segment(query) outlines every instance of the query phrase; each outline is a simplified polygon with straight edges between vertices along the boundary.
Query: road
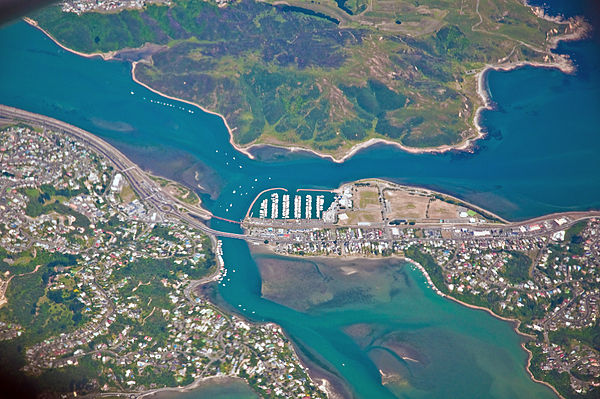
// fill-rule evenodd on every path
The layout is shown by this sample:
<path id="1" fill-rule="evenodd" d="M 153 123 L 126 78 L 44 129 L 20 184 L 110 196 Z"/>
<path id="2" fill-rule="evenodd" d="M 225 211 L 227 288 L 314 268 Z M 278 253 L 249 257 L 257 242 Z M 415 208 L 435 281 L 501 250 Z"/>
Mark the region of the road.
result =
<path id="1" fill-rule="evenodd" d="M 264 239 L 254 236 L 215 230 L 205 225 L 202 221 L 214 216 L 208 211 L 200 207 L 188 204 L 176 198 L 161 187 L 155 182 L 142 170 L 117 149 L 103 140 L 89 132 L 53 118 L 33 113 L 5 105 L 0 105 L 0 117 L 17 120 L 62 132 L 72 136 L 83 142 L 102 155 L 113 164 L 115 168 L 128 179 L 132 187 L 143 201 L 157 210 L 159 214 L 170 214 L 186 222 L 190 225 L 210 235 L 260 242 Z M 474 226 L 470 224 L 445 224 L 443 227 L 497 228 L 512 228 L 560 217 L 568 217 L 575 220 L 600 216 L 600 212 L 596 211 L 568 212 L 542 216 L 525 221 L 496 224 Z M 291 228 L 300 227 L 278 221 L 270 221 L 274 227 Z M 419 223 L 419 225 L 409 227 L 442 227 L 438 224 Z M 312 227 L 324 228 L 333 226 L 325 226 L 322 221 L 314 221 L 317 225 Z M 382 224 L 381 226 L 376 225 L 368 226 L 372 228 L 390 228 Z M 570 223 L 566 226 L 562 226 L 563 229 L 573 223 Z M 261 220 L 259 224 L 263 224 L 266 222 Z"/>
<path id="2" fill-rule="evenodd" d="M 148 177 L 148 175 L 118 150 L 103 140 L 89 132 L 53 118 L 33 113 L 5 105 L 0 105 L 0 117 L 11 119 L 47 128 L 73 136 L 106 158 L 120 173 L 126 177 L 134 190 L 144 202 L 157 210 L 159 214 L 170 214 L 186 222 L 190 225 L 210 235 L 254 241 L 259 239 L 245 235 L 215 230 L 205 225 L 201 220 L 210 219 L 213 215 L 208 211 L 199 207 L 191 205 L 179 200 L 169 193 Z"/>

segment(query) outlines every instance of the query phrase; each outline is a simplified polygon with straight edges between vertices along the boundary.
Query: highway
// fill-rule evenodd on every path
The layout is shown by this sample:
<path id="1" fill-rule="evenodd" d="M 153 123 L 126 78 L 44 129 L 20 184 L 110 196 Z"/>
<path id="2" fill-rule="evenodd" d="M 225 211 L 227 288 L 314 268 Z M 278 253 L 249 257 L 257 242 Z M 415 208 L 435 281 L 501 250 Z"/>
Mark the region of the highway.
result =
<path id="1" fill-rule="evenodd" d="M 127 178 L 131 186 L 144 203 L 156 209 L 159 214 L 170 214 L 186 222 L 191 226 L 200 230 L 210 235 L 254 241 L 259 239 L 242 234 L 219 231 L 206 226 L 201 220 L 210 219 L 213 215 L 208 211 L 199 207 L 184 203 L 165 191 L 134 163 L 118 150 L 103 140 L 89 132 L 64 122 L 45 116 L 4 105 L 0 105 L 0 117 L 55 130 L 76 138 L 104 157 L 113 164 L 114 168 Z"/>
<path id="2" fill-rule="evenodd" d="M 14 120 L 55 130 L 73 136 L 106 158 L 122 174 L 126 177 L 135 191 L 146 204 L 156 209 L 158 214 L 169 214 L 210 235 L 260 242 L 265 239 L 257 236 L 219 231 L 206 226 L 202 221 L 214 217 L 211 213 L 203 208 L 182 202 L 162 188 L 134 163 L 118 150 L 108 143 L 89 132 L 53 118 L 33 113 L 5 105 L 0 105 L 0 117 Z M 546 215 L 523 221 L 513 222 L 503 220 L 504 223 L 484 225 L 462 224 L 436 224 L 420 223 L 412 227 L 427 227 L 431 228 L 452 227 L 468 227 L 476 229 L 493 228 L 513 228 L 560 217 L 567 217 L 575 221 L 587 218 L 600 216 L 600 211 L 583 211 L 581 212 L 569 212 Z M 262 225 L 270 225 L 275 228 L 296 228 L 301 227 L 289 221 L 273 220 L 268 221 L 246 218 L 246 223 Z M 332 228 L 337 226 L 329 226 L 319 220 L 305 222 L 305 227 Z M 373 225 L 368 228 L 391 228 L 383 224 Z M 394 226 L 400 228 L 403 226 Z"/>

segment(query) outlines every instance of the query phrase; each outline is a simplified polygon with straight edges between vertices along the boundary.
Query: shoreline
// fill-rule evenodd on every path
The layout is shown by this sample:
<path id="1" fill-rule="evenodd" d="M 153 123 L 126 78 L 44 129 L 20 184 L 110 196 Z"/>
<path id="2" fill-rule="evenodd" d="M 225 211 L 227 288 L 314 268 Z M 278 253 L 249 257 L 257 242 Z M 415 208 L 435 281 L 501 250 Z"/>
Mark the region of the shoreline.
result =
<path id="1" fill-rule="evenodd" d="M 62 44 L 47 31 L 39 25 L 37 21 L 31 18 L 27 17 L 22 17 L 23 21 L 42 32 L 51 40 L 56 44 L 63 49 L 67 51 L 86 58 L 93 58 L 98 56 L 107 61 L 113 59 L 117 51 L 112 51 L 105 53 L 98 52 L 94 53 L 86 53 L 77 51 L 66 46 Z"/>
<path id="2" fill-rule="evenodd" d="M 230 127 L 226 118 L 222 114 L 208 109 L 194 102 L 169 95 L 158 90 L 139 80 L 136 75 L 136 68 L 138 64 L 143 63 L 148 61 L 139 60 L 141 61 L 132 61 L 131 76 L 133 81 L 154 93 L 171 100 L 181 102 L 195 107 L 206 113 L 220 117 L 226 128 L 230 137 L 229 142 L 236 150 L 254 160 L 255 156 L 248 151 L 247 148 L 240 147 L 233 142 L 233 132 L 235 129 Z"/>
<path id="3" fill-rule="evenodd" d="M 380 178 L 367 178 L 361 179 L 349 183 L 367 182 L 374 181 L 390 185 L 396 186 L 403 189 L 420 189 L 428 192 L 429 194 L 445 196 L 464 205 L 468 208 L 478 211 L 483 216 L 490 216 L 497 219 L 502 223 L 507 224 L 515 223 L 515 221 L 510 221 L 500 216 L 495 213 L 475 204 L 451 194 L 442 192 L 423 186 L 396 183 L 392 181 Z M 339 188 L 348 183 L 343 183 Z M 540 217 L 546 217 L 546 215 Z"/>
<path id="4" fill-rule="evenodd" d="M 364 149 L 377 144 L 385 144 L 394 146 L 410 153 L 442 153 L 454 150 L 463 150 L 468 151 L 476 141 L 487 136 L 481 123 L 481 113 L 485 110 L 491 110 L 493 103 L 487 86 L 487 74 L 490 70 L 501 71 L 509 71 L 528 66 L 543 68 L 557 69 L 564 73 L 575 73 L 575 68 L 567 56 L 555 54 L 560 59 L 551 63 L 529 62 L 525 61 L 511 64 L 497 65 L 488 65 L 476 75 L 477 83 L 477 93 L 484 103 L 475 112 L 473 123 L 477 131 L 476 135 L 456 145 L 447 145 L 436 147 L 422 148 L 408 147 L 396 142 L 380 138 L 373 138 L 353 146 L 341 158 L 337 158 L 333 155 L 321 153 L 312 149 L 296 146 L 289 147 L 270 144 L 252 144 L 246 147 L 239 146 L 233 142 L 233 133 L 235 129 L 231 128 L 223 115 L 205 108 L 194 102 L 167 95 L 140 81 L 136 76 L 135 72 L 137 64 L 144 61 L 132 61 L 131 77 L 136 83 L 161 96 L 175 101 L 179 101 L 198 108 L 204 112 L 218 116 L 222 119 L 230 137 L 229 141 L 234 148 L 252 159 L 256 158 L 250 151 L 255 148 L 270 147 L 282 148 L 292 152 L 304 151 L 312 153 L 321 158 L 331 159 L 334 163 L 342 163 Z M 496 314 L 491 309 L 466 303 L 442 292 L 434 285 L 425 269 L 418 263 L 407 258 L 402 258 L 421 270 L 434 291 L 439 295 L 452 300 L 468 308 L 483 310 L 497 318 L 517 324 L 514 329 L 517 334 L 526 337 L 530 336 L 517 330 L 520 324 L 520 320 L 507 318 Z M 106 61 L 114 58 L 118 51 L 103 53 L 82 53 L 66 47 L 60 43 L 45 30 L 39 26 L 37 22 L 29 18 L 22 18 L 25 22 L 41 31 L 61 48 L 74 54 L 88 58 L 99 56 Z M 581 31 L 554 37 L 549 42 L 554 45 L 549 49 L 555 49 L 559 42 L 578 40 L 584 37 L 587 32 L 583 25 Z M 550 383 L 536 379 L 530 369 L 532 354 L 522 342 L 521 346 L 528 354 L 526 370 L 533 381 L 546 385 L 554 391 L 560 398 L 565 399 Z M 162 389 L 183 392 L 197 388 L 207 380 L 221 378 L 239 378 L 226 376 L 211 376 L 195 381 L 187 387 Z M 139 397 L 145 397 L 153 394 L 157 391 L 145 393 Z"/>
<path id="5" fill-rule="evenodd" d="M 517 319 L 505 317 L 497 314 L 492 310 L 483 306 L 473 305 L 460 300 L 442 292 L 434 285 L 428 273 L 422 265 L 412 259 L 404 257 L 397 257 L 411 264 L 417 268 L 423 275 L 433 291 L 438 295 L 442 297 L 453 301 L 467 308 L 484 311 L 497 319 L 511 323 L 516 334 L 529 339 L 535 338 L 534 337 L 519 330 L 519 326 L 521 325 L 521 321 Z M 527 362 L 525 369 L 532 381 L 545 385 L 551 389 L 560 399 L 565 399 L 555 387 L 549 383 L 545 381 L 537 379 L 530 370 L 531 362 L 533 355 L 531 351 L 526 347 L 524 341 L 520 345 L 527 354 Z"/>
<path id="6" fill-rule="evenodd" d="M 469 304 L 439 290 L 432 280 L 425 268 L 419 263 L 411 259 L 404 256 L 392 255 L 388 257 L 369 257 L 354 255 L 356 256 L 337 256 L 337 255 L 332 258 L 342 262 L 353 260 L 368 260 L 379 261 L 389 259 L 396 259 L 407 263 L 413 266 L 422 274 L 426 281 L 428 288 L 441 297 L 452 301 L 460 305 L 470 309 L 483 311 L 495 318 L 510 323 L 515 333 L 519 336 L 530 340 L 536 338 L 519 330 L 521 324 L 520 320 L 499 315 L 492 310 L 488 308 L 481 306 Z M 252 254 L 272 255 L 288 257 L 295 259 L 321 259 L 331 261 L 332 257 L 324 255 L 313 255 L 279 254 L 273 250 L 271 246 L 258 244 L 250 248 Z M 527 354 L 527 361 L 525 365 L 525 369 L 531 380 L 535 382 L 546 386 L 552 390 L 560 399 L 565 399 L 563 395 L 553 386 L 549 383 L 545 381 L 537 379 L 530 370 L 531 362 L 533 355 L 531 351 L 525 346 L 525 342 L 521 342 L 520 346 Z"/>
<path id="7" fill-rule="evenodd" d="M 210 385 L 214 382 L 216 384 L 236 381 L 240 381 L 249 386 L 247 382 L 243 378 L 234 376 L 224 375 L 216 375 L 214 376 L 202 377 L 194 381 L 189 385 L 181 387 L 171 387 L 159 388 L 139 393 L 132 393 L 136 395 L 136 399 L 152 398 L 156 398 L 162 393 L 172 392 L 179 393 L 189 392 L 199 388 L 205 385 Z"/>
<path id="8" fill-rule="evenodd" d="M 251 151 L 256 149 L 272 147 L 286 150 L 291 153 L 298 152 L 307 152 L 323 159 L 328 159 L 335 163 L 342 163 L 355 155 L 362 150 L 377 144 L 389 145 L 412 154 L 439 154 L 451 151 L 473 151 L 475 142 L 486 137 L 487 133 L 481 123 L 481 115 L 484 110 L 493 110 L 493 103 L 487 85 L 487 74 L 490 70 L 499 71 L 510 71 L 529 66 L 537 68 L 557 69 L 564 73 L 570 74 L 574 73 L 576 69 L 567 55 L 554 53 L 550 51 L 556 49 L 560 42 L 581 40 L 589 33 L 590 27 L 583 19 L 577 17 L 566 20 L 560 17 L 547 16 L 542 8 L 533 6 L 524 1 L 525 5 L 538 17 L 558 24 L 571 26 L 575 22 L 577 27 L 573 32 L 556 36 L 548 39 L 547 53 L 556 60 L 546 63 L 531 61 L 503 64 L 488 64 L 479 72 L 475 76 L 477 88 L 476 92 L 483 103 L 476 110 L 473 117 L 472 124 L 476 131 L 475 135 L 455 144 L 450 144 L 433 147 L 410 147 L 385 138 L 371 138 L 365 141 L 354 145 L 344 152 L 341 157 L 298 145 L 292 145 L 264 143 L 256 143 L 245 146 L 235 144 L 233 133 L 236 128 L 231 128 L 226 118 L 223 114 L 208 109 L 194 102 L 166 94 L 139 80 L 136 75 L 136 68 L 139 63 L 148 62 L 144 60 L 132 61 L 131 76 L 133 81 L 156 94 L 174 101 L 178 101 L 195 107 L 206 113 L 220 117 L 229 134 L 229 142 L 235 150 L 245 155 L 250 159 L 257 159 Z M 42 32 L 61 48 L 74 54 L 88 58 L 99 56 L 105 61 L 113 59 L 121 50 L 104 53 L 83 53 L 70 48 L 62 44 L 34 20 L 24 16 L 24 21 Z"/>

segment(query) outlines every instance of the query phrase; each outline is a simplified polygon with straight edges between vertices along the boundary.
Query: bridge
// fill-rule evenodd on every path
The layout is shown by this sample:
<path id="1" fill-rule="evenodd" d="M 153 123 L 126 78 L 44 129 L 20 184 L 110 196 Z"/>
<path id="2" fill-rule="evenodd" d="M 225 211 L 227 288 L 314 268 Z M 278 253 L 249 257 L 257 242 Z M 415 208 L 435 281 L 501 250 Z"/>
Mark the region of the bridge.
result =
<path id="1" fill-rule="evenodd" d="M 188 204 L 178 199 L 157 184 L 142 170 L 117 149 L 100 138 L 89 132 L 59 120 L 46 116 L 0 104 L 0 117 L 46 128 L 69 135 L 82 142 L 103 156 L 122 174 L 126 177 L 133 189 L 144 202 L 154 208 L 162 214 L 170 214 L 198 229 L 210 235 L 254 241 L 260 241 L 258 238 L 236 233 L 225 232 L 213 229 L 205 225 L 201 220 L 207 220 L 213 217 L 236 223 L 241 223 L 219 217 L 200 207 Z"/>

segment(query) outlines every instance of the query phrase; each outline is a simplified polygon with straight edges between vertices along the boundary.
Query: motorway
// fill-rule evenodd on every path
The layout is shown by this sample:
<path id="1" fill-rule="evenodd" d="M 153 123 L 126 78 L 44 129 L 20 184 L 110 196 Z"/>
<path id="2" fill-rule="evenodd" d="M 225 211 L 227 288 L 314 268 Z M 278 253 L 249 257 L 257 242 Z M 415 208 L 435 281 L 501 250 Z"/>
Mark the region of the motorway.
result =
<path id="1" fill-rule="evenodd" d="M 245 235 L 215 230 L 205 225 L 200 219 L 209 220 L 213 215 L 208 211 L 199 207 L 184 203 L 165 191 L 134 163 L 118 150 L 103 140 L 89 132 L 53 118 L 33 113 L 5 105 L 0 105 L 0 117 L 55 130 L 74 137 L 105 157 L 118 171 L 126 177 L 134 190 L 144 202 L 157 210 L 159 214 L 170 214 L 186 222 L 191 226 L 211 235 L 232 238 L 254 241 L 259 239 Z"/>

